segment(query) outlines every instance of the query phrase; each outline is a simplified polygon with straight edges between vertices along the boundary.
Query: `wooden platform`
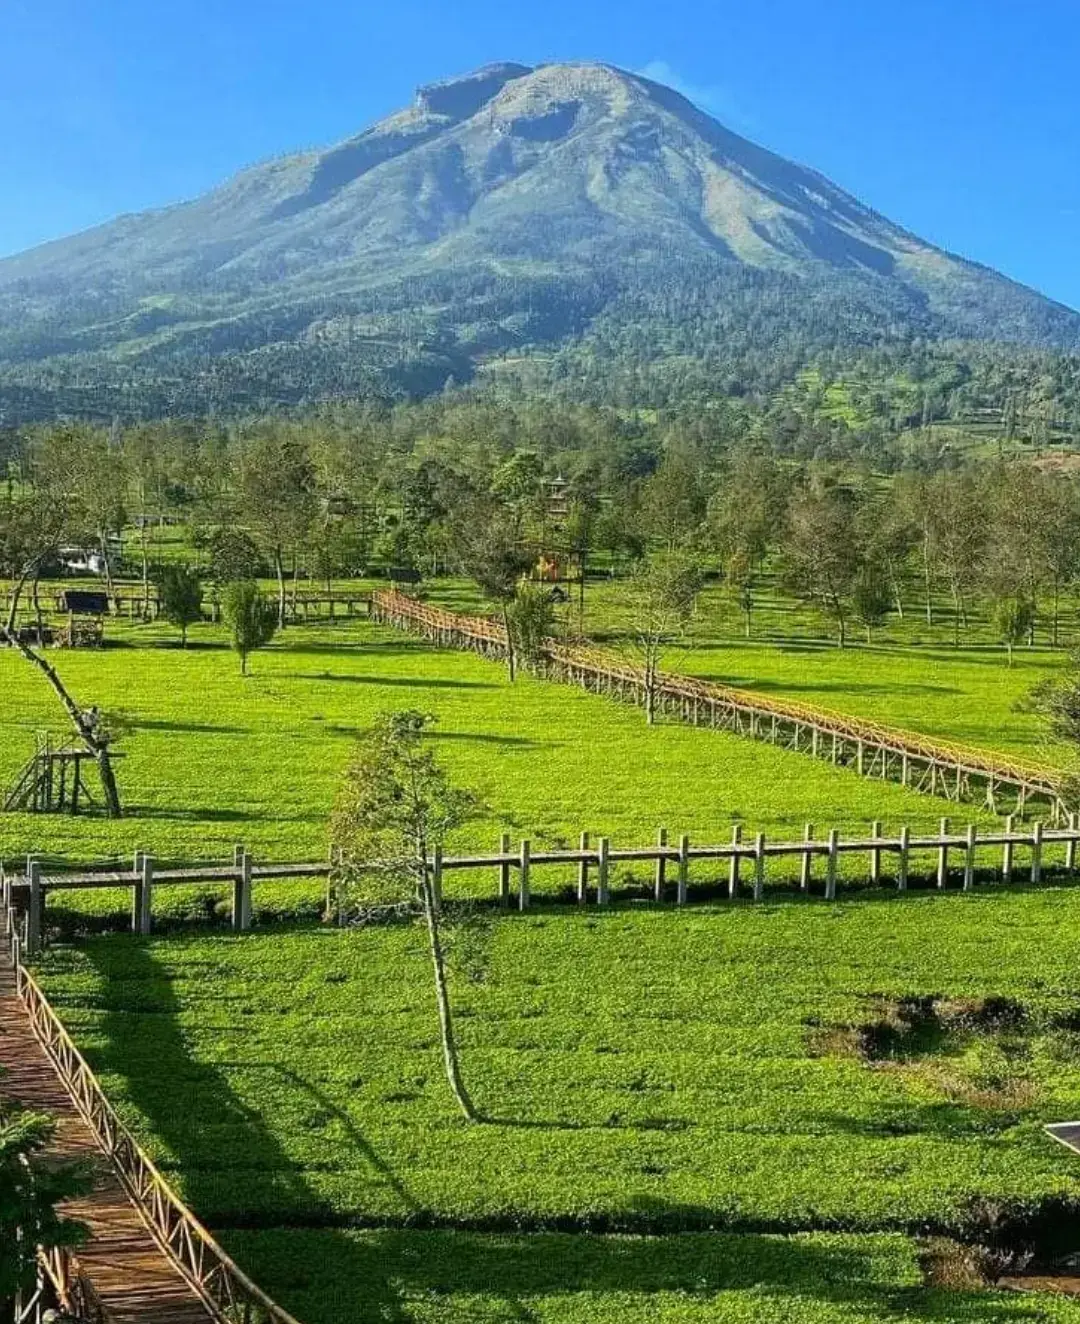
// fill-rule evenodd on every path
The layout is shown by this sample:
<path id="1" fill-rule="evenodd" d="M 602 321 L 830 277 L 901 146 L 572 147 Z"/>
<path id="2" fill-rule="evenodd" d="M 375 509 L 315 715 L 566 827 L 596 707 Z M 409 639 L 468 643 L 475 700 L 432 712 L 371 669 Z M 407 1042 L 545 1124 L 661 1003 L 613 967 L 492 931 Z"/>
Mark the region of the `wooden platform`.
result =
<path id="1" fill-rule="evenodd" d="M 51 1152 L 62 1158 L 85 1160 L 95 1165 L 96 1177 L 92 1192 L 65 1205 L 65 1212 L 87 1225 L 91 1238 L 77 1253 L 83 1271 L 92 1284 L 114 1324 L 204 1324 L 213 1316 L 159 1248 L 77 1111 L 45 1052 L 35 1038 L 18 995 L 8 957 L 6 940 L 0 935 L 0 1089 L 5 1097 L 31 1109 L 48 1113 L 57 1121 L 57 1133 Z"/>

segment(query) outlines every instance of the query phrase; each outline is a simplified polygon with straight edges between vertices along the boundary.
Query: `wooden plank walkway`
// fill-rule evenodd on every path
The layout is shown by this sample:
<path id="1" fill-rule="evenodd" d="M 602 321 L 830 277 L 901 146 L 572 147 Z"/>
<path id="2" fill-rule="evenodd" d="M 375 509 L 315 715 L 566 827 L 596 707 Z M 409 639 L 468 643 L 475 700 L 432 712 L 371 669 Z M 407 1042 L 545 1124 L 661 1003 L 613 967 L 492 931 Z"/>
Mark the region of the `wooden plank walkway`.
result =
<path id="1" fill-rule="evenodd" d="M 57 1134 L 49 1153 L 64 1160 L 89 1160 L 97 1172 L 92 1192 L 65 1205 L 65 1212 L 88 1226 L 90 1239 L 77 1253 L 80 1266 L 114 1324 L 202 1324 L 214 1317 L 158 1246 L 78 1112 L 43 1048 L 35 1037 L 19 995 L 9 957 L 7 939 L 0 935 L 0 1087 L 5 1097 L 28 1108 L 50 1114 L 57 1123 Z"/>

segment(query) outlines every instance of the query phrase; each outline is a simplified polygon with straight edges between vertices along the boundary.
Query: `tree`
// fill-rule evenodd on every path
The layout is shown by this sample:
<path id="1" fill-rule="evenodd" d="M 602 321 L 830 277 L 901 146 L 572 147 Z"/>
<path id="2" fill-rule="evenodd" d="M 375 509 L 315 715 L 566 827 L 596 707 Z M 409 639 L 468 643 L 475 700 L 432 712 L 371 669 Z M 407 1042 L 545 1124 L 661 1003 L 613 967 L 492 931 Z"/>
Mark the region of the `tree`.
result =
<path id="1" fill-rule="evenodd" d="M 854 526 L 855 498 L 848 488 L 827 487 L 819 490 L 805 489 L 797 495 L 791 505 L 784 549 L 787 582 L 797 593 L 818 605 L 836 623 L 838 647 L 845 647 L 848 603 L 860 566 Z"/>
<path id="2" fill-rule="evenodd" d="M 233 582 L 227 585 L 222 596 L 222 604 L 225 621 L 230 630 L 232 645 L 241 658 L 241 673 L 246 676 L 248 655 L 268 643 L 275 633 L 277 626 L 276 613 L 255 582 L 250 580 Z"/>
<path id="3" fill-rule="evenodd" d="M 513 520 L 509 520 L 499 511 L 472 516 L 465 512 L 456 538 L 457 558 L 464 572 L 472 578 L 488 601 L 499 608 L 507 636 L 507 661 L 511 683 L 516 676 L 516 657 L 514 635 L 510 625 L 510 606 L 514 599 L 521 579 L 532 568 L 533 558 L 518 540 Z"/>
<path id="4" fill-rule="evenodd" d="M 246 440 L 240 459 L 237 480 L 237 495 L 240 515 L 270 556 L 278 583 L 278 627 L 284 628 L 286 620 L 285 555 L 288 550 L 296 550 L 306 537 L 315 516 L 314 469 L 302 438 L 276 425 L 256 433 Z"/>
<path id="5" fill-rule="evenodd" d="M 508 605 L 505 614 L 506 625 L 511 637 L 513 651 L 518 659 L 534 666 L 540 658 L 545 644 L 553 632 L 555 616 L 550 590 L 546 585 L 523 577 L 517 585 L 514 596 Z"/>
<path id="6" fill-rule="evenodd" d="M 415 710 L 383 714 L 361 737 L 345 776 L 331 821 L 335 891 L 345 916 L 364 917 L 374 908 L 402 902 L 419 908 L 426 924 L 434 982 L 444 1065 L 448 1082 L 462 1113 L 472 1122 L 480 1119 L 462 1079 L 447 981 L 441 898 L 436 895 L 431 860 L 435 847 L 441 847 L 448 833 L 467 819 L 475 803 L 470 793 L 454 788 L 423 739 L 433 717 Z"/>
<path id="7" fill-rule="evenodd" d="M 228 583 L 245 580 L 258 580 L 266 569 L 257 545 L 250 536 L 239 530 L 227 528 L 215 530 L 209 540 L 210 575 L 219 589 Z"/>
<path id="8" fill-rule="evenodd" d="M 1034 609 L 1029 600 L 1018 596 L 1000 598 L 994 605 L 993 614 L 994 625 L 999 638 L 1006 647 L 1009 667 L 1013 665 L 1013 648 L 1028 636 L 1034 616 Z"/>
<path id="9" fill-rule="evenodd" d="M 872 642 L 873 630 L 886 621 L 893 600 L 893 596 L 887 574 L 883 566 L 875 560 L 866 560 L 860 568 L 855 580 L 852 592 L 852 602 L 856 617 L 866 630 L 868 644 Z"/>
<path id="10" fill-rule="evenodd" d="M 0 1318 L 7 1318 L 16 1297 L 33 1289 L 36 1279 L 37 1249 L 78 1245 L 85 1235 L 83 1227 L 57 1213 L 58 1203 L 87 1189 L 86 1177 L 76 1166 L 46 1161 L 43 1154 L 55 1131 L 49 1119 L 39 1114 L 12 1111 L 0 1114 Z"/>
<path id="11" fill-rule="evenodd" d="M 161 613 L 169 623 L 180 629 L 182 647 L 186 648 L 188 626 L 202 620 L 203 587 L 200 578 L 194 570 L 182 564 L 172 564 L 160 569 L 156 580 L 159 597 Z"/>
<path id="12" fill-rule="evenodd" d="M 638 563 L 631 577 L 629 590 L 632 613 L 632 628 L 636 650 L 643 661 L 646 719 L 651 726 L 654 722 L 660 663 L 664 648 L 684 633 L 692 617 L 702 583 L 701 568 L 692 556 L 684 551 L 666 551 L 656 553 Z"/>

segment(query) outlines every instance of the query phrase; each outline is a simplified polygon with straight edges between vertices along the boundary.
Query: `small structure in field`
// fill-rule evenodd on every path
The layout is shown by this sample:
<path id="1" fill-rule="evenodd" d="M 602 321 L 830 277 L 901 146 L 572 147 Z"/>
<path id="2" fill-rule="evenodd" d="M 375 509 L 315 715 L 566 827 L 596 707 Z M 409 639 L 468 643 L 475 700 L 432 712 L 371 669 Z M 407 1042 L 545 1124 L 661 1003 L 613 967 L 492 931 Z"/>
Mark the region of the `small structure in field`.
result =
<path id="1" fill-rule="evenodd" d="M 65 589 L 59 594 L 58 608 L 67 614 L 67 623 L 56 633 L 56 642 L 62 647 L 100 647 L 104 637 L 104 617 L 109 612 L 109 600 L 106 592 L 98 590 L 75 590 Z"/>
<path id="2" fill-rule="evenodd" d="M 84 766 L 87 760 L 94 762 L 94 753 L 84 745 L 59 741 L 48 733 L 38 733 L 36 751 L 5 798 L 3 808 L 6 812 L 65 813 L 78 814 L 81 807 L 92 806 L 95 802 L 86 784 Z"/>

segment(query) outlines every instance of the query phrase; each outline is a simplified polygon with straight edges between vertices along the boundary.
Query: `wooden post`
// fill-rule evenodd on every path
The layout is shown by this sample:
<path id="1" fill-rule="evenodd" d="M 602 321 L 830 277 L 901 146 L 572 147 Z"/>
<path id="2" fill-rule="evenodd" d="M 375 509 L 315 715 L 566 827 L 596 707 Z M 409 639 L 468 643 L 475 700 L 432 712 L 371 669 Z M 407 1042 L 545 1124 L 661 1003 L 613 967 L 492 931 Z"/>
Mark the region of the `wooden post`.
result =
<path id="1" fill-rule="evenodd" d="M 838 852 L 838 830 L 834 828 L 829 830 L 828 841 L 827 870 L 825 895 L 827 900 L 835 900 L 836 890 Z"/>
<path id="2" fill-rule="evenodd" d="M 601 906 L 607 906 L 610 902 L 609 869 L 609 839 L 605 836 L 600 836 L 598 844 L 597 886 L 597 903 Z"/>
<path id="3" fill-rule="evenodd" d="M 1008 884 L 1012 883 L 1014 852 L 1014 843 L 1010 840 L 1004 843 L 1002 862 L 1002 884 Z M 1015 826 L 1014 815 L 1009 815 L 1005 821 L 1005 836 L 1010 837 L 1014 834 Z"/>
<path id="4" fill-rule="evenodd" d="M 143 886 L 142 871 L 143 852 L 136 850 L 134 856 L 132 874 L 131 933 L 136 934 L 141 932 L 140 923 L 142 911 L 142 890 Z"/>
<path id="5" fill-rule="evenodd" d="M 948 848 L 947 844 L 940 844 L 938 853 L 937 884 L 938 889 L 943 889 L 947 886 L 948 866 Z M 941 818 L 940 823 L 940 838 L 947 837 L 949 830 L 949 818 Z"/>
<path id="6" fill-rule="evenodd" d="M 972 823 L 967 826 L 963 887 L 964 891 L 973 891 L 975 875 L 976 829 Z"/>
<path id="7" fill-rule="evenodd" d="M 1078 823 L 1078 815 L 1074 812 L 1070 812 L 1068 816 L 1068 830 L 1071 835 L 1067 841 L 1065 865 L 1067 871 L 1071 873 L 1075 871 L 1077 850 L 1076 836 Z"/>
<path id="8" fill-rule="evenodd" d="M 151 931 L 153 872 L 153 859 L 150 855 L 143 853 L 141 860 L 141 884 L 138 890 L 139 902 L 137 921 L 137 932 L 142 936 L 148 936 Z"/>
<path id="9" fill-rule="evenodd" d="M 907 887 L 910 845 L 910 829 L 908 825 L 903 825 L 900 831 L 898 861 L 897 886 L 898 891 L 905 891 Z"/>
<path id="10" fill-rule="evenodd" d="M 508 907 L 510 895 L 510 875 L 511 865 L 505 861 L 499 865 L 499 903 L 504 908 Z M 508 833 L 502 833 L 500 839 L 499 854 L 504 857 L 509 855 L 511 847 L 510 837 Z"/>
<path id="11" fill-rule="evenodd" d="M 1040 819 L 1033 824 L 1032 839 L 1031 871 L 1030 880 L 1032 884 L 1037 884 L 1041 881 L 1043 824 Z"/>
<path id="12" fill-rule="evenodd" d="M 530 899 L 530 881 L 529 877 L 530 861 L 530 843 L 529 839 L 523 839 L 520 846 L 519 865 L 520 872 L 519 879 L 519 910 L 523 911 L 528 908 Z"/>
<path id="13" fill-rule="evenodd" d="M 879 846 L 873 846 L 870 852 L 870 884 L 875 887 L 880 886 L 881 874 L 881 850 Z M 882 823 L 875 820 L 872 824 L 872 836 L 875 841 L 880 840 L 882 831 Z"/>
<path id="14" fill-rule="evenodd" d="M 252 874 L 252 859 L 242 846 L 237 848 L 237 872 L 234 884 L 232 919 L 232 926 L 235 931 L 248 931 L 251 926 L 252 900 L 251 890 Z"/>
<path id="15" fill-rule="evenodd" d="M 578 871 L 577 894 L 578 903 L 583 905 L 587 904 L 588 894 L 588 871 L 589 867 L 587 859 L 582 859 L 579 863 Z M 589 845 L 589 834 L 586 830 L 580 833 L 579 848 L 581 852 L 587 852 Z"/>
<path id="16" fill-rule="evenodd" d="M 738 892 L 740 877 L 740 856 L 736 850 L 731 854 L 729 870 L 729 885 L 728 889 L 730 898 L 735 898 Z M 732 839 L 732 846 L 738 848 L 742 838 L 742 828 L 740 823 L 733 826 Z"/>
<path id="17" fill-rule="evenodd" d="M 800 890 L 805 893 L 809 892 L 812 876 L 812 853 L 809 849 L 805 849 L 801 857 L 800 880 Z M 814 829 L 812 824 L 806 823 L 804 827 L 804 842 L 809 843 L 813 841 Z"/>
<path id="18" fill-rule="evenodd" d="M 677 905 L 685 905 L 687 900 L 688 885 L 689 841 L 689 835 L 681 834 L 679 842 L 679 849 L 677 888 Z"/>
<path id="19" fill-rule="evenodd" d="M 666 879 L 666 860 L 663 855 L 659 855 L 655 863 L 654 886 L 654 900 L 658 903 L 662 902 Z M 657 840 L 657 846 L 659 850 L 666 849 L 668 838 L 667 829 L 662 827 L 658 829 Z"/>
<path id="20" fill-rule="evenodd" d="M 26 934 L 26 950 L 28 955 L 36 955 L 41 948 L 44 910 L 39 862 L 28 858 L 27 865 L 27 877 L 29 885 L 29 897 Z"/>
<path id="21" fill-rule="evenodd" d="M 765 837 L 764 833 L 758 833 L 755 840 L 755 868 L 753 890 L 753 896 L 755 901 L 763 900 L 765 875 Z"/>

